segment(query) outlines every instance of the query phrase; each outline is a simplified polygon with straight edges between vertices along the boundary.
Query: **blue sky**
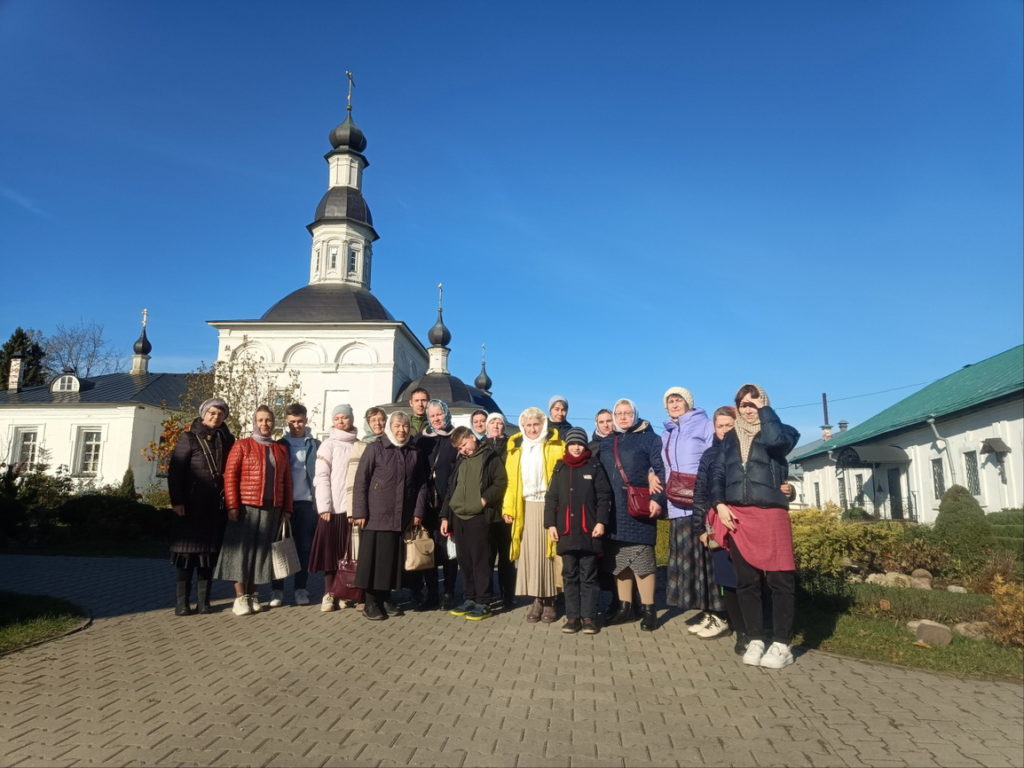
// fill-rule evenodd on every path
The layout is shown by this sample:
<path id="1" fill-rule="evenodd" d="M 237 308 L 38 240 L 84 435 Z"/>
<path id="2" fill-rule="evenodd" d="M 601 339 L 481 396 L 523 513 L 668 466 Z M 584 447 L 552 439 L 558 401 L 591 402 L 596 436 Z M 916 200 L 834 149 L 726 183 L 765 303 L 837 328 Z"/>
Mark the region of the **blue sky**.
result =
<path id="1" fill-rule="evenodd" d="M 822 391 L 834 401 L 829 415 L 857 424 L 923 384 L 1022 342 L 1022 4 L 1015 1 L 534 3 L 6 1 L 0 4 L 0 249 L 4 272 L 0 333 L 96 320 L 126 352 L 137 335 L 140 309 L 150 308 L 155 370 L 184 371 L 214 357 L 216 333 L 205 320 L 254 318 L 307 280 L 310 239 L 305 229 L 326 186 L 327 133 L 344 117 L 345 69 L 356 72 L 355 119 L 368 138 L 364 191 L 381 238 L 374 247 L 373 293 L 423 340 L 434 319 L 437 282 L 444 281 L 454 373 L 472 381 L 485 343 L 496 399 L 510 415 L 559 391 L 571 399 L 570 421 L 591 425 L 592 413 L 623 395 L 636 400 L 644 417 L 662 419 L 661 394 L 670 384 L 688 386 L 707 410 L 727 402 L 741 382 L 758 381 L 808 441 L 817 437 Z"/>

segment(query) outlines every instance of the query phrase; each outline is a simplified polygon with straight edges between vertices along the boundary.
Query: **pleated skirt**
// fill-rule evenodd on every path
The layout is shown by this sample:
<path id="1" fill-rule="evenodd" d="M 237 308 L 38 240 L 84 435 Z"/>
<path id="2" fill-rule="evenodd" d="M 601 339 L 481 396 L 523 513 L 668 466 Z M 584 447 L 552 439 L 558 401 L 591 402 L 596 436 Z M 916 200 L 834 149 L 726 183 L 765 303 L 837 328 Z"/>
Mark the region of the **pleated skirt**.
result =
<path id="1" fill-rule="evenodd" d="M 724 602 L 715 584 L 713 563 L 710 552 L 699 540 L 704 528 L 693 524 L 694 517 L 690 516 L 670 520 L 669 557 L 666 569 L 666 604 L 686 610 L 693 609 L 721 612 L 725 610 Z"/>
<path id="2" fill-rule="evenodd" d="M 543 598 L 556 596 L 555 561 L 546 556 L 548 535 L 543 523 L 544 519 L 544 502 L 525 501 L 524 525 L 520 547 L 520 556 L 517 562 L 516 583 L 516 594 Z"/>
<path id="3" fill-rule="evenodd" d="M 282 517 L 282 510 L 278 508 L 244 506 L 240 512 L 239 521 L 227 521 L 222 546 L 214 574 L 215 578 L 246 584 L 263 584 L 273 580 L 273 570 L 271 548 L 278 536 Z"/>
<path id="4" fill-rule="evenodd" d="M 318 516 L 317 523 L 312 542 L 308 572 L 333 572 L 337 570 L 338 563 L 344 552 L 350 530 L 347 514 L 331 514 L 327 522 Z"/>

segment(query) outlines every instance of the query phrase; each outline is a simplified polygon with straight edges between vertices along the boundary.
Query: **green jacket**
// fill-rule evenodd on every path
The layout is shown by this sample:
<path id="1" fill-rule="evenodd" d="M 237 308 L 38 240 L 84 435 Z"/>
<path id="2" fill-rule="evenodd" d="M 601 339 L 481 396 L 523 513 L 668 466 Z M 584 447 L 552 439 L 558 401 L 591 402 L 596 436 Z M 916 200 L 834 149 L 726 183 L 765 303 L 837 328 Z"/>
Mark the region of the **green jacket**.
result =
<path id="1" fill-rule="evenodd" d="M 507 477 L 503 461 L 488 443 L 478 440 L 477 450 L 470 457 L 460 455 L 453 469 L 444 501 L 440 513 L 440 519 L 449 519 L 454 515 L 467 519 L 481 513 L 486 514 L 488 522 L 494 522 L 501 519 L 501 508 L 507 484 Z M 471 512 L 474 501 L 479 510 Z M 481 497 L 486 502 L 483 507 L 479 507 Z M 479 478 L 469 480 L 470 486 L 465 485 L 467 478 Z"/>

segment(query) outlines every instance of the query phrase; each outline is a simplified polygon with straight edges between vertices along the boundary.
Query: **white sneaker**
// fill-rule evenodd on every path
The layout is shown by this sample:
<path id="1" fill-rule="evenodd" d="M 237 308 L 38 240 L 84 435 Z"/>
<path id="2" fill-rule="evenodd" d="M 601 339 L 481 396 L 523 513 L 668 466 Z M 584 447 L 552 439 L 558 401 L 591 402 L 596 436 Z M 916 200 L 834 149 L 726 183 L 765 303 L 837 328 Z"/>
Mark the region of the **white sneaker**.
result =
<path id="1" fill-rule="evenodd" d="M 331 594 L 327 593 L 323 596 L 321 603 L 321 612 L 328 612 L 336 610 L 335 599 Z"/>
<path id="2" fill-rule="evenodd" d="M 269 607 L 273 608 L 280 607 L 284 605 L 284 594 L 283 590 L 272 590 L 272 597 L 269 603 Z"/>
<path id="3" fill-rule="evenodd" d="M 258 593 L 254 593 L 248 596 L 249 602 L 252 613 L 258 613 L 262 611 L 262 607 L 260 601 Z"/>
<path id="4" fill-rule="evenodd" d="M 710 621 L 714 618 L 712 614 L 708 613 L 704 613 L 701 617 L 699 621 L 688 626 L 687 631 L 692 634 L 698 634 L 706 629 L 709 625 Z"/>
<path id="5" fill-rule="evenodd" d="M 298 606 L 305 606 L 310 604 L 310 600 L 308 592 L 306 589 L 295 589 L 295 604 Z"/>
<path id="6" fill-rule="evenodd" d="M 746 650 L 742 658 L 742 662 L 747 665 L 756 666 L 760 666 L 762 658 L 766 652 L 763 640 L 752 640 L 748 645 Z"/>
<path id="7" fill-rule="evenodd" d="M 233 613 L 238 616 L 250 615 L 252 612 L 249 602 L 248 596 L 243 595 L 235 598 L 232 608 Z"/>
<path id="8" fill-rule="evenodd" d="M 728 621 L 713 615 L 705 628 L 695 634 L 702 639 L 712 639 L 728 633 L 730 629 Z"/>
<path id="9" fill-rule="evenodd" d="M 794 662 L 794 658 L 791 652 L 790 646 L 779 642 L 773 642 L 760 660 L 760 666 L 765 668 L 774 669 L 780 669 Z"/>

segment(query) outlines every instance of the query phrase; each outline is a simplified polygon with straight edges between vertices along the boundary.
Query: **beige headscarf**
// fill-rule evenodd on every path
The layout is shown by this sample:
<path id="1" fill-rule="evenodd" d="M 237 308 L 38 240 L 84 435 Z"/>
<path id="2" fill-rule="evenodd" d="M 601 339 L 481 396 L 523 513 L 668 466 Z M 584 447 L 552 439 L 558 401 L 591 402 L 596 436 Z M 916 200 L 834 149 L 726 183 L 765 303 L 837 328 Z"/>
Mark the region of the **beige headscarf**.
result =
<path id="1" fill-rule="evenodd" d="M 749 458 L 750 448 L 754 439 L 759 433 L 761 429 L 760 419 L 752 423 L 747 422 L 739 412 L 735 420 L 734 430 L 739 441 L 741 457 L 742 462 L 745 464 Z M 763 400 L 763 405 L 766 406 L 770 404 L 769 398 L 763 388 L 756 384 L 744 384 L 740 389 L 749 386 L 756 388 L 760 396 Z"/>

